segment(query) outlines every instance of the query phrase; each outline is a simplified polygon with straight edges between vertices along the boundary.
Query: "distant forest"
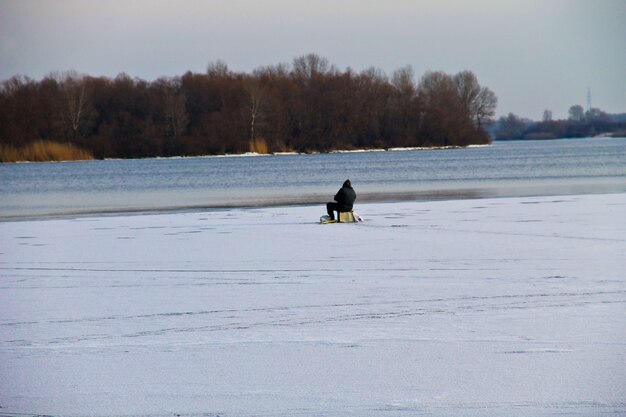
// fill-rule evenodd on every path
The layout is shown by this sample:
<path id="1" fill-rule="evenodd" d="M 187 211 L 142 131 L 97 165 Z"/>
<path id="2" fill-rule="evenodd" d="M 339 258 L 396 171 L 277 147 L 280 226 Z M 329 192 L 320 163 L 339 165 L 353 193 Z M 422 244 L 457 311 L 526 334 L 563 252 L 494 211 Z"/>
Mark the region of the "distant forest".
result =
<path id="1" fill-rule="evenodd" d="M 150 82 L 120 74 L 113 79 L 79 74 L 75 72 L 53 73 L 38 82 L 19 75 L 3 82 L 0 92 L 0 149 L 4 154 L 28 148 L 33 152 L 49 143 L 60 144 L 80 152 L 86 151 L 96 158 L 135 158 L 140 157 L 283 152 L 325 152 L 335 150 L 401 147 L 460 146 L 489 143 L 491 138 L 483 128 L 494 119 L 497 97 L 492 91 L 478 83 L 477 77 L 469 70 L 454 75 L 438 72 L 426 72 L 416 84 L 411 66 L 398 69 L 390 77 L 375 68 L 357 73 L 350 69 L 341 72 L 321 56 L 310 54 L 293 59 L 293 63 L 258 68 L 250 74 L 233 72 L 221 61 L 210 63 L 205 74 L 188 72 L 181 76 L 158 79 Z"/>
<path id="2" fill-rule="evenodd" d="M 524 119 L 512 113 L 499 118 L 492 128 L 495 138 L 499 140 L 508 139 L 528 139 L 532 140 L 543 139 L 570 138 L 590 137 L 601 135 L 620 137 L 626 136 L 626 114 L 609 114 L 597 108 L 591 108 L 585 111 L 581 105 L 572 105 L 569 110 L 569 118 L 562 120 L 553 120 L 551 111 L 545 110 L 541 121 L 535 121 Z"/>

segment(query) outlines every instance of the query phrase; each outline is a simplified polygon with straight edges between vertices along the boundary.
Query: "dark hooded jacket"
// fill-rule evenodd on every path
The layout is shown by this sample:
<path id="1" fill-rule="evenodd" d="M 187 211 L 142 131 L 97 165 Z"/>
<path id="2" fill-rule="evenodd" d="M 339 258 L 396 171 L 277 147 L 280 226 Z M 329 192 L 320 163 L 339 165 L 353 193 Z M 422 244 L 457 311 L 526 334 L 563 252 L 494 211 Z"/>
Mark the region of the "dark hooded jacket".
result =
<path id="1" fill-rule="evenodd" d="M 353 188 L 352 188 L 350 180 L 346 180 L 341 188 L 335 196 L 334 199 L 340 206 L 340 211 L 352 211 L 354 203 L 356 199 L 356 194 Z"/>

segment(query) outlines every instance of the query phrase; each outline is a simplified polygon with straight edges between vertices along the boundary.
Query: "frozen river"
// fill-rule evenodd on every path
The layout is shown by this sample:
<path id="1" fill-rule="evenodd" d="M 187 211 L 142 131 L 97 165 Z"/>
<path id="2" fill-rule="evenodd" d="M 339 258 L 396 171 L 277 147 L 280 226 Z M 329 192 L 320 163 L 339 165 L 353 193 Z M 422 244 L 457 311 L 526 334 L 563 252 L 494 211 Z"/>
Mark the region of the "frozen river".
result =
<path id="1" fill-rule="evenodd" d="M 626 237 L 626 194 L 595 195 L 359 204 L 358 211 L 366 219 L 364 223 L 320 225 L 315 222 L 323 210 L 318 206 L 277 207 L 0 222 L 0 415 L 107 416 L 493 416 L 590 416 L 626 414 Z"/>

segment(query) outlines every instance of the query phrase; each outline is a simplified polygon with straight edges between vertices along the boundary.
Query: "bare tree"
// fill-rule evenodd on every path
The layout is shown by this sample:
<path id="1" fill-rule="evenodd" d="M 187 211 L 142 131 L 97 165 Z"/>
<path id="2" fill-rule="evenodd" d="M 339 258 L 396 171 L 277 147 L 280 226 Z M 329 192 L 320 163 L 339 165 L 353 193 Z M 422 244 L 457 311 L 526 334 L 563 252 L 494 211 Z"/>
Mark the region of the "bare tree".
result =
<path id="1" fill-rule="evenodd" d="M 16 75 L 3 82 L 0 88 L 0 91 L 8 96 L 12 96 L 13 95 L 25 86 L 33 83 L 33 80 L 25 76 L 21 75 Z"/>
<path id="2" fill-rule="evenodd" d="M 421 78 L 418 87 L 418 93 L 423 100 L 425 100 L 425 104 L 429 104 L 429 102 L 438 98 L 438 94 L 447 93 L 447 94 L 456 93 L 456 86 L 451 76 L 443 72 L 437 71 L 427 71 Z"/>
<path id="3" fill-rule="evenodd" d="M 58 74 L 53 74 L 53 78 L 57 80 L 62 96 L 63 106 L 62 117 L 74 140 L 78 137 L 82 128 L 90 121 L 94 114 L 94 110 L 91 97 L 92 93 L 86 76 L 79 74 L 75 71 L 70 71 Z"/>
<path id="4" fill-rule="evenodd" d="M 542 118 L 543 122 L 549 122 L 553 120 L 553 115 L 551 110 L 545 109 L 547 110 L 544 110 Z"/>
<path id="5" fill-rule="evenodd" d="M 610 121 L 610 116 L 605 112 L 597 108 L 590 108 L 585 114 L 586 119 L 590 121 L 591 122 L 606 122 Z"/>
<path id="6" fill-rule="evenodd" d="M 519 117 L 513 113 L 509 113 L 507 116 L 503 116 L 498 119 L 498 128 L 496 132 L 496 137 L 499 139 L 521 139 L 524 135 L 524 131 L 527 127 L 527 123 Z"/>
<path id="7" fill-rule="evenodd" d="M 264 100 L 264 89 L 258 81 L 257 79 L 250 78 L 245 81 L 245 87 L 248 98 L 248 107 L 250 115 L 250 148 L 252 151 L 255 147 L 255 143 L 257 138 L 257 129 L 260 117 L 262 116 L 262 108 Z"/>
<path id="8" fill-rule="evenodd" d="M 375 83 L 384 84 L 388 83 L 388 78 L 382 69 L 374 67 L 369 67 L 361 72 L 361 76 L 366 78 L 370 80 Z"/>
<path id="9" fill-rule="evenodd" d="M 575 121 L 579 121 L 577 122 L 583 121 L 585 117 L 585 113 L 583 107 L 580 105 L 574 105 L 569 108 L 569 119 Z"/>
<path id="10" fill-rule="evenodd" d="M 393 129 L 396 133 L 398 137 L 395 144 L 401 146 L 408 146 L 412 145 L 415 138 L 418 121 L 416 117 L 417 112 L 415 102 L 417 91 L 414 79 L 414 72 L 412 66 L 407 66 L 397 70 L 392 74 L 391 83 L 393 90 L 391 97 L 391 113 L 393 120 Z"/>
<path id="11" fill-rule="evenodd" d="M 317 74 L 325 74 L 334 70 L 326 58 L 321 57 L 316 54 L 310 54 L 293 59 L 293 71 L 296 76 L 300 78 L 310 79 Z"/>
<path id="12" fill-rule="evenodd" d="M 444 146 L 457 145 L 470 138 L 466 133 L 467 127 L 473 123 L 468 117 L 453 77 L 443 72 L 426 72 L 421 78 L 418 88 L 418 96 L 422 107 L 420 127 L 420 135 L 430 143 L 436 143 Z"/>
<path id="13" fill-rule="evenodd" d="M 225 62 L 221 60 L 217 60 L 208 64 L 207 69 L 207 75 L 212 76 L 216 76 L 223 77 L 229 75 L 230 73 L 228 66 Z"/>
<path id="14" fill-rule="evenodd" d="M 416 92 L 416 88 L 414 78 L 414 72 L 413 67 L 409 65 L 399 69 L 394 72 L 391 80 L 392 84 L 401 95 L 408 98 L 413 98 Z"/>
<path id="15" fill-rule="evenodd" d="M 495 110 L 497 105 L 497 97 L 493 91 L 486 87 L 481 87 L 480 93 L 474 109 L 474 113 L 475 119 L 477 126 L 482 127 L 484 123 L 492 122 L 495 114 Z"/>
<path id="16" fill-rule="evenodd" d="M 166 137 L 175 143 L 176 143 L 183 134 L 188 124 L 189 120 L 186 108 L 185 98 L 180 89 L 180 83 L 178 80 L 174 80 L 164 85 L 163 96 L 163 110 L 165 118 L 166 132 Z"/>
<path id="17" fill-rule="evenodd" d="M 253 76 L 257 78 L 284 78 L 288 77 L 289 73 L 289 64 L 285 63 L 279 63 L 281 64 L 267 66 L 263 66 L 256 68 L 253 72 Z"/>
<path id="18" fill-rule="evenodd" d="M 184 132 L 188 123 L 188 119 L 186 111 L 185 100 L 184 96 L 175 93 L 171 91 L 168 91 L 165 96 L 165 112 L 169 135 L 176 139 L 178 139 Z"/>
<path id="19" fill-rule="evenodd" d="M 455 75 L 453 79 L 468 117 L 472 119 L 479 128 L 486 122 L 491 121 L 495 114 L 495 110 L 497 103 L 497 98 L 493 92 L 486 87 L 481 87 L 476 76 L 470 71 L 462 71 Z"/>

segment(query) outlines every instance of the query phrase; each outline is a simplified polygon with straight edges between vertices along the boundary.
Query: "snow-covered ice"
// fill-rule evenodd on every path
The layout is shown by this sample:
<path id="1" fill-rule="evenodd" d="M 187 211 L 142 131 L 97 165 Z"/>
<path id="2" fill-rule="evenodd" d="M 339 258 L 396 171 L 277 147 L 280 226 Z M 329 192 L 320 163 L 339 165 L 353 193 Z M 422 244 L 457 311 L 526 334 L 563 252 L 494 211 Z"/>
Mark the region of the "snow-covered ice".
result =
<path id="1" fill-rule="evenodd" d="M 626 413 L 626 194 L 363 204 L 357 207 L 365 223 L 320 225 L 317 221 L 325 207 L 281 207 L 156 214 L 0 222 L 0 416 L 18 413 L 66 416 L 419 416 L 591 416 Z"/>

